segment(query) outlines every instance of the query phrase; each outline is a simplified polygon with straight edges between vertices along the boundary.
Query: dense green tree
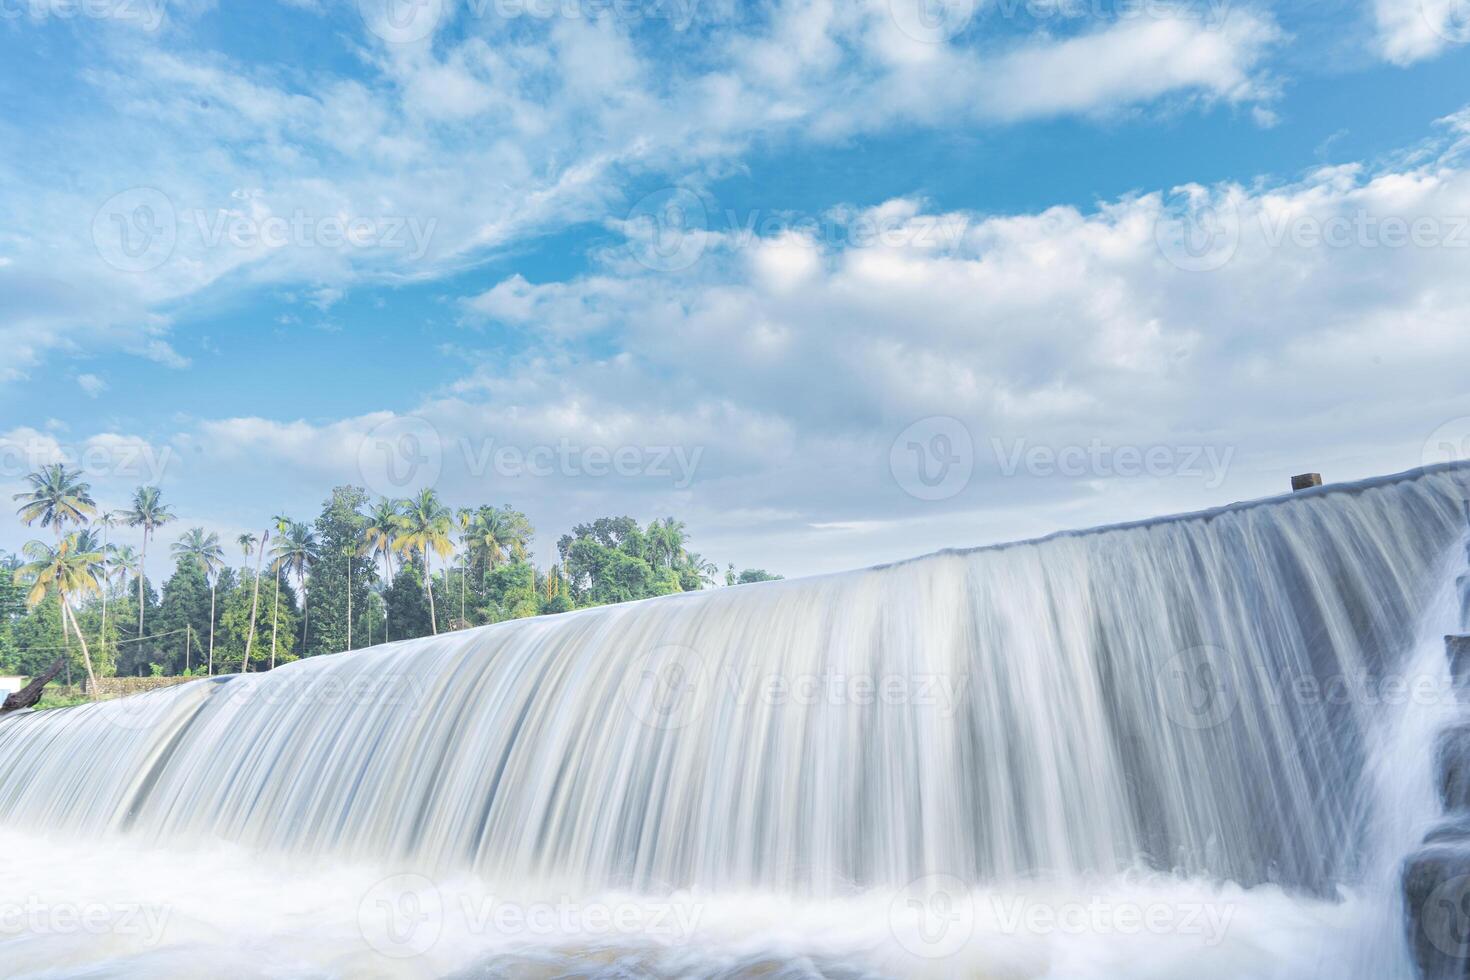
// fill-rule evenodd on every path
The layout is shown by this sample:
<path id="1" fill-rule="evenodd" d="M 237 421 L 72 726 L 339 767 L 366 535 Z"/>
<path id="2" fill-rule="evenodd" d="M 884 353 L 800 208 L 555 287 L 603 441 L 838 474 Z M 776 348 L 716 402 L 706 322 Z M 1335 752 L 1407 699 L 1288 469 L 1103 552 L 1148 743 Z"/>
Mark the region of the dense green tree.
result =
<path id="1" fill-rule="evenodd" d="M 535 569 L 528 561 L 520 560 L 500 565 L 488 574 L 486 582 L 488 599 L 487 620 L 493 622 L 529 617 L 539 614 L 540 602 L 536 587 Z"/>
<path id="2" fill-rule="evenodd" d="M 311 622 L 306 649 L 307 655 L 341 652 L 361 645 L 365 631 L 361 619 L 367 609 L 367 596 L 377 576 L 373 557 L 364 555 L 362 545 L 368 521 L 361 512 L 368 503 L 368 496 L 362 489 L 348 486 L 335 488 L 314 525 L 318 556 L 311 567 L 310 580 Z"/>
<path id="3" fill-rule="evenodd" d="M 160 608 L 154 619 L 154 630 L 157 640 L 151 662 L 163 665 L 167 674 L 182 674 L 186 668 L 204 670 L 208 661 L 208 639 L 211 621 L 212 591 L 201 564 L 189 557 L 179 562 L 174 573 L 164 584 Z"/>
<path id="4" fill-rule="evenodd" d="M 137 676 L 140 671 L 145 674 L 156 653 L 152 639 L 152 620 L 159 608 L 159 596 L 152 582 L 138 574 L 132 583 L 119 590 L 110 613 L 110 628 L 115 628 L 117 673 L 121 676 Z M 137 601 L 140 590 L 145 604 L 146 620 L 150 625 L 140 641 L 136 630 L 138 619 Z"/>
<path id="5" fill-rule="evenodd" d="M 0 673 L 15 673 L 14 661 L 17 651 L 14 636 L 15 625 L 25 613 L 24 590 L 15 580 L 15 574 L 23 564 L 18 557 L 0 552 Z"/>
<path id="6" fill-rule="evenodd" d="M 241 571 L 238 583 L 220 597 L 221 612 L 215 653 L 217 674 L 240 672 L 245 652 L 250 649 L 250 670 L 268 669 L 271 655 L 270 642 L 265 642 L 258 628 L 251 641 L 252 610 L 257 604 L 254 571 L 248 568 Z M 280 629 L 275 657 L 278 665 L 298 659 L 299 615 L 295 597 L 288 584 L 283 583 L 278 598 L 274 575 L 261 575 L 258 603 L 258 609 L 274 609 L 279 619 Z"/>
<path id="7" fill-rule="evenodd" d="M 386 610 L 386 637 L 388 642 L 431 635 L 433 630 L 423 577 L 423 567 L 417 555 L 410 554 L 399 566 L 397 573 L 384 594 Z"/>
<path id="8" fill-rule="evenodd" d="M 31 608 L 12 625 L 12 632 L 15 648 L 7 670 L 20 675 L 32 675 L 42 672 L 64 652 L 69 658 L 67 667 L 69 684 L 74 673 L 84 670 L 77 647 L 64 630 L 59 601 L 55 596 L 50 596 L 39 605 Z"/>
<path id="9" fill-rule="evenodd" d="M 782 580 L 783 576 L 770 573 L 762 569 L 747 569 L 737 574 L 732 564 L 726 574 L 726 585 L 740 585 Z"/>

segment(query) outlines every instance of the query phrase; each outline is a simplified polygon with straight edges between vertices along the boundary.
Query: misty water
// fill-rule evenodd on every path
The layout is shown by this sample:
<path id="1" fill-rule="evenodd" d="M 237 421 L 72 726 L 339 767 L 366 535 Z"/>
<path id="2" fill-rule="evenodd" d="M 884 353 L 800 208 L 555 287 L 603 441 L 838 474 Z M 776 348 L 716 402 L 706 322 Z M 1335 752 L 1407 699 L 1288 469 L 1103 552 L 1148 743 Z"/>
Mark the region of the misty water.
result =
<path id="1" fill-rule="evenodd" d="M 1187 516 L 927 558 L 865 571 L 702 592 L 505 624 L 290 664 L 271 673 L 199 681 L 146 696 L 0 720 L 0 961 L 7 976 L 608 977 L 1383 978 L 1411 977 L 1397 882 L 1399 864 L 1437 817 L 1430 768 L 1435 731 L 1458 717 L 1441 638 L 1462 628 L 1454 578 L 1466 570 L 1464 498 L 1470 495 L 1470 468 L 1452 467 Z"/>

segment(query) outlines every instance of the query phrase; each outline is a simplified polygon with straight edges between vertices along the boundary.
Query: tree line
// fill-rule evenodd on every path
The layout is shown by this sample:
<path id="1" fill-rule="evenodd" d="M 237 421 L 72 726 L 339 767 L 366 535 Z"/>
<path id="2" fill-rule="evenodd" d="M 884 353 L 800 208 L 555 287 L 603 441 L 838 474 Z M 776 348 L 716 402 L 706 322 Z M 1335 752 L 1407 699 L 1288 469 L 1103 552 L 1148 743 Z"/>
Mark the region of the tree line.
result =
<path id="1" fill-rule="evenodd" d="M 608 517 L 577 525 L 557 541 L 558 561 L 543 570 L 529 557 L 536 532 L 527 516 L 509 505 L 451 508 L 430 488 L 408 499 L 373 499 L 360 487 L 335 487 L 313 521 L 277 514 L 259 530 L 227 543 L 200 527 L 184 529 L 166 545 L 171 572 L 160 581 L 149 576 L 150 546 L 156 553 L 178 520 L 158 486 L 138 487 L 126 509 L 101 509 L 80 473 L 54 463 L 27 476 L 28 489 L 15 495 L 19 520 L 48 534 L 26 544 L 19 555 L 0 554 L 0 673 L 31 676 L 64 657 L 68 682 L 102 676 L 197 675 L 266 670 L 298 659 L 509 620 L 706 588 L 780 578 L 761 569 L 724 569 L 688 548 L 686 526 L 671 517 L 643 525 L 631 517 Z M 139 548 L 113 543 L 113 531 L 123 525 L 142 532 Z"/>

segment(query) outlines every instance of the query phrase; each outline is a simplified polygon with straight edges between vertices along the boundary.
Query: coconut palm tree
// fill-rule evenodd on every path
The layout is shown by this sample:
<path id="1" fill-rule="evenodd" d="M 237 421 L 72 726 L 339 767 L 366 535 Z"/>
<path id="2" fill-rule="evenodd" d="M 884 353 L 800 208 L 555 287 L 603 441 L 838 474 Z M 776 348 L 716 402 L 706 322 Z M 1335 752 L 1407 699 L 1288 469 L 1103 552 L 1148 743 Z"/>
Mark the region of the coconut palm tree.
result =
<path id="1" fill-rule="evenodd" d="M 123 515 L 129 526 L 143 528 L 142 548 L 137 579 L 139 610 L 138 639 L 144 636 L 145 591 L 147 547 L 152 534 L 160 527 L 174 520 L 175 516 L 161 500 L 161 491 L 158 487 L 142 486 L 135 491 L 132 508 Z"/>
<path id="2" fill-rule="evenodd" d="M 112 511 L 105 511 L 96 517 L 94 525 L 102 530 L 102 545 L 103 563 L 101 579 L 101 596 L 102 600 L 101 621 L 101 628 L 99 640 L 99 655 L 106 662 L 106 646 L 108 607 L 114 550 L 110 542 L 110 530 L 118 524 L 118 515 Z"/>
<path id="3" fill-rule="evenodd" d="M 253 645 L 256 627 L 261 572 L 266 546 L 271 533 L 266 529 L 259 540 L 257 554 L 250 623 L 247 635 L 247 641 L 240 671 L 241 674 L 247 672 Z M 250 548 L 246 547 L 247 539 L 252 547 L 255 543 L 254 535 L 244 534 L 237 539 L 249 558 Z"/>
<path id="4" fill-rule="evenodd" d="M 58 463 L 45 466 L 25 478 L 31 489 L 13 495 L 13 499 L 21 503 L 17 514 L 25 524 L 31 525 L 39 521 L 43 527 L 53 527 L 59 545 L 67 523 L 83 526 L 96 511 L 95 503 L 91 497 L 89 485 L 81 480 L 81 471 L 69 471 L 64 464 Z"/>
<path id="5" fill-rule="evenodd" d="M 122 545 L 113 547 L 109 563 L 111 570 L 110 577 L 117 578 L 122 592 L 126 592 L 128 575 L 137 573 L 140 566 L 138 552 L 129 545 Z"/>
<path id="6" fill-rule="evenodd" d="M 319 556 L 319 547 L 317 539 L 310 525 L 292 521 L 283 536 L 279 538 L 272 553 L 274 564 L 289 574 L 295 574 L 302 600 L 303 617 L 301 653 L 305 655 L 309 618 L 309 606 L 306 588 L 306 576 Z"/>
<path id="7" fill-rule="evenodd" d="M 661 521 L 656 520 L 650 525 L 648 534 L 650 563 L 655 567 L 661 566 L 673 570 L 686 558 L 685 544 L 687 540 L 686 525 L 672 517 L 668 517 Z"/>
<path id="8" fill-rule="evenodd" d="M 403 501 L 383 497 L 367 513 L 367 524 L 363 532 L 362 556 L 380 558 L 384 563 L 388 581 L 392 579 L 394 573 L 392 557 L 396 546 L 396 539 L 401 530 Z"/>
<path id="9" fill-rule="evenodd" d="M 432 632 L 437 635 L 437 618 L 432 586 L 431 555 L 435 553 L 446 558 L 453 554 L 454 547 L 451 537 L 453 516 L 449 508 L 442 504 L 434 490 L 426 488 L 408 502 L 404 511 L 401 532 L 396 540 L 397 549 L 406 554 L 416 550 L 422 554 L 425 566 L 425 584 L 430 606 Z"/>
<path id="10" fill-rule="evenodd" d="M 269 669 L 274 670 L 277 655 L 278 643 L 278 621 L 282 571 L 280 563 L 272 561 L 275 575 L 275 591 L 273 595 L 271 656 Z M 273 520 L 278 536 L 284 536 L 288 530 L 292 522 L 290 517 L 284 514 L 278 514 Z"/>
<path id="11" fill-rule="evenodd" d="M 216 600 L 218 573 L 225 565 L 225 557 L 217 534 L 205 532 L 203 528 L 196 527 L 189 530 L 172 546 L 172 552 L 179 562 L 186 560 L 194 561 L 211 584 L 211 602 L 207 673 L 212 676 L 215 634 Z"/>
<path id="12" fill-rule="evenodd" d="M 493 570 L 509 557 L 523 561 L 534 531 L 525 516 L 507 505 L 503 508 L 481 507 L 474 516 L 467 533 L 471 548 L 482 557 L 487 567 Z"/>
<path id="13" fill-rule="evenodd" d="M 461 610 L 460 623 L 464 626 L 468 626 L 467 613 L 467 583 L 469 572 L 469 563 L 472 551 L 471 531 L 475 521 L 475 512 L 468 508 L 461 508 L 456 511 L 455 516 L 460 538 L 461 582 Z"/>
<path id="14" fill-rule="evenodd" d="M 100 550 L 82 550 L 96 544 L 94 537 L 75 534 L 62 538 L 54 547 L 40 541 L 32 541 L 25 546 L 24 553 L 28 561 L 15 574 L 15 581 L 32 585 L 26 600 L 28 608 L 33 609 L 52 594 L 57 595 L 63 622 L 63 631 L 69 625 L 80 643 L 92 698 L 99 697 L 95 670 L 85 638 L 71 608 L 71 597 L 98 591 L 100 587 L 98 576 L 106 561 Z"/>
<path id="15" fill-rule="evenodd" d="M 691 553 L 687 554 L 687 565 L 697 573 L 701 582 L 707 585 L 716 585 L 719 572 L 718 564 L 706 559 L 698 553 Z"/>

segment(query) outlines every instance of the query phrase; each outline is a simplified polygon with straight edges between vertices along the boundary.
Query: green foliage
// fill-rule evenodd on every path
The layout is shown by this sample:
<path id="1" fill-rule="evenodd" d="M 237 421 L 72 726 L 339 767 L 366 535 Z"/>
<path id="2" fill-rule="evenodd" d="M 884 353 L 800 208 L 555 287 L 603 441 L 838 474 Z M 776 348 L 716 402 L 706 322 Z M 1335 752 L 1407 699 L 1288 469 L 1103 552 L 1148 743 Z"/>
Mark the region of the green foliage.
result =
<path id="1" fill-rule="evenodd" d="M 369 501 L 366 492 L 356 487 L 337 487 L 315 523 L 316 557 L 311 566 L 308 589 L 311 612 L 306 650 L 308 656 L 348 650 L 348 579 L 351 579 L 352 639 L 354 647 L 365 645 L 366 624 L 363 617 L 367 611 L 370 585 L 377 580 L 372 558 L 362 556 L 362 538 L 368 523 L 361 513 Z"/>
<path id="2" fill-rule="evenodd" d="M 7 669 L 15 674 L 27 676 L 39 673 L 69 649 L 71 653 L 68 663 L 68 672 L 82 672 L 80 653 L 74 641 L 64 635 L 59 602 L 53 595 L 33 608 L 22 618 L 13 624 L 13 639 L 17 649 Z"/>
<path id="3" fill-rule="evenodd" d="M 384 595 L 387 615 L 386 635 L 389 641 L 394 641 L 430 635 L 432 631 L 428 601 L 423 583 L 423 565 L 416 555 L 400 565 L 397 573 Z"/>
<path id="4" fill-rule="evenodd" d="M 97 675 L 198 675 L 239 671 L 249 635 L 258 561 L 265 549 L 271 561 L 262 570 L 250 669 L 263 670 L 291 660 L 459 628 L 695 590 L 714 584 L 717 566 L 687 549 L 686 525 L 670 516 L 643 526 L 631 517 L 607 517 L 577 526 L 557 543 L 561 562 L 541 571 L 530 559 L 535 530 L 525 514 L 508 505 L 450 509 L 429 489 L 410 500 L 370 500 L 359 487 L 337 487 L 312 524 L 277 513 L 259 534 L 242 534 L 232 568 L 216 534 L 192 527 L 167 548 L 174 565 L 158 589 L 144 574 L 149 546 L 159 528 L 175 519 L 157 487 L 139 487 L 126 513 L 97 515 L 87 484 L 63 467 L 50 467 L 29 476 L 18 516 L 54 530 L 54 545 L 41 540 L 28 544 L 23 584 L 14 579 L 21 560 L 0 554 L 0 672 L 34 675 L 65 655 L 67 685 L 80 682 L 84 664 L 78 635 L 86 639 Z M 141 550 L 109 543 L 105 532 L 120 520 L 143 532 Z M 731 585 L 780 578 L 757 568 L 736 574 L 732 565 L 725 579 Z M 64 628 L 63 592 L 75 618 L 75 628 Z M 215 644 L 212 665 L 208 658 L 211 628 Z"/>
<path id="5" fill-rule="evenodd" d="M 158 638 L 155 644 L 150 645 L 153 656 L 149 663 L 163 665 L 169 675 L 181 674 L 187 666 L 199 665 L 209 635 L 211 590 L 202 566 L 198 561 L 186 557 L 181 559 L 172 576 L 165 582 L 159 610 L 149 621 L 154 636 Z"/>
<path id="6" fill-rule="evenodd" d="M 283 581 L 277 603 L 276 579 L 273 573 L 262 574 L 254 644 L 251 648 L 251 671 L 269 669 L 273 648 L 276 666 L 298 659 L 301 616 L 296 606 L 295 596 Z M 238 672 L 246 649 L 250 627 L 255 578 L 253 569 L 240 572 L 238 584 L 219 598 L 220 621 L 216 630 L 213 672 L 217 674 Z"/>
<path id="7" fill-rule="evenodd" d="M 14 636 L 15 625 L 25 614 L 25 591 L 15 580 L 14 576 L 20 565 L 19 560 L 0 553 L 0 672 L 14 673 L 13 665 L 18 652 Z"/>
<path id="8" fill-rule="evenodd" d="M 536 616 L 540 610 L 540 601 L 537 593 L 534 567 L 528 561 L 520 560 L 501 565 L 486 575 L 486 621 L 493 622 Z"/>
<path id="9" fill-rule="evenodd" d="M 736 575 L 732 565 L 726 578 L 728 585 L 740 585 L 782 580 L 783 576 L 770 573 L 762 569 L 747 569 Z"/>

